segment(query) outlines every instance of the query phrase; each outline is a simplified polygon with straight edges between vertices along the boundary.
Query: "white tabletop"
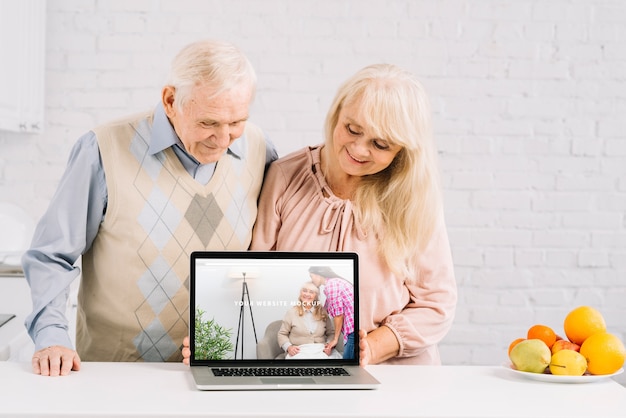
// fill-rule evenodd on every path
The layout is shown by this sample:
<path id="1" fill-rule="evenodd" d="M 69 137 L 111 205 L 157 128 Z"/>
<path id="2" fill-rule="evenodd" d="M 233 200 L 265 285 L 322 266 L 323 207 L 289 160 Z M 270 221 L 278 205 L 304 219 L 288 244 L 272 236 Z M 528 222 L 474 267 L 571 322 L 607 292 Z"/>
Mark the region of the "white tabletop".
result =
<path id="1" fill-rule="evenodd" d="M 212 392 L 195 390 L 188 366 L 177 363 L 83 363 L 81 371 L 68 376 L 53 378 L 33 375 L 28 363 L 0 362 L 0 417 L 67 417 L 78 416 L 121 417 L 177 417 L 194 416 L 217 417 L 299 417 L 303 418 L 346 417 L 564 417 L 626 417 L 626 389 L 611 379 L 585 384 L 550 383 L 527 380 L 500 366 L 489 367 L 471 366 L 371 366 L 367 368 L 383 383 L 379 389 L 358 391 L 276 391 Z"/>

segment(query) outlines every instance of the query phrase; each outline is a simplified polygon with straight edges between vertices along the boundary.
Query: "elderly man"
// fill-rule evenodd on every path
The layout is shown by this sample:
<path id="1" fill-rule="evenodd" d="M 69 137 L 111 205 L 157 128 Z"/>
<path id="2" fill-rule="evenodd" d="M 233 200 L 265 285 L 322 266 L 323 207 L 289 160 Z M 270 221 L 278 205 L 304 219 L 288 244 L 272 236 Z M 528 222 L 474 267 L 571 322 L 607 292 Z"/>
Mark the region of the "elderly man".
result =
<path id="1" fill-rule="evenodd" d="M 80 369 L 81 358 L 87 361 L 179 361 L 182 339 L 188 332 L 188 255 L 195 250 L 240 250 L 248 248 L 257 210 L 257 200 L 265 169 L 278 155 L 260 129 L 247 121 L 256 86 L 256 75 L 249 61 L 235 46 L 224 42 L 202 41 L 186 46 L 174 59 L 169 80 L 162 90 L 161 101 L 154 110 L 97 127 L 80 138 L 72 150 L 67 167 L 48 209 L 37 226 L 31 247 L 23 257 L 22 264 L 32 292 L 33 311 L 26 321 L 26 326 L 35 344 L 32 366 L 34 373 L 54 376 Z M 80 274 L 76 263 L 81 256 L 83 269 L 78 301 L 76 351 L 72 347 L 65 311 L 70 283 Z"/>

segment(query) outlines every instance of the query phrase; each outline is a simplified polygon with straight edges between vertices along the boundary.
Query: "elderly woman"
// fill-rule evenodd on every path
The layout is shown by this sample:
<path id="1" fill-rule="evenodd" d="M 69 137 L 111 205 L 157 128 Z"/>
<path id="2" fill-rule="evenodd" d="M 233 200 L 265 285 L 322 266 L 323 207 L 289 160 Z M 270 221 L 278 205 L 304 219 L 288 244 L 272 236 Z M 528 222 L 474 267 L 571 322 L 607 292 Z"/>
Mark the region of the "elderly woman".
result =
<path id="1" fill-rule="evenodd" d="M 407 364 L 436 365 L 441 363 L 438 345 L 452 326 L 457 300 L 457 292 L 452 258 L 444 217 L 435 143 L 431 131 L 431 118 L 426 93 L 416 78 L 406 70 L 390 64 L 379 64 L 366 67 L 356 73 L 341 86 L 327 114 L 324 143 L 297 151 L 272 163 L 265 177 L 251 246 L 252 250 L 325 251 L 353 251 L 359 253 L 360 291 L 359 354 L 361 364 Z"/>
<path id="2" fill-rule="evenodd" d="M 334 328 L 330 318 L 319 299 L 319 288 L 312 282 L 305 282 L 301 288 L 297 302 L 287 311 L 277 336 L 279 346 L 287 353 L 286 358 L 315 358 L 326 357 L 331 354 L 331 349 L 324 346 L 334 337 Z"/>

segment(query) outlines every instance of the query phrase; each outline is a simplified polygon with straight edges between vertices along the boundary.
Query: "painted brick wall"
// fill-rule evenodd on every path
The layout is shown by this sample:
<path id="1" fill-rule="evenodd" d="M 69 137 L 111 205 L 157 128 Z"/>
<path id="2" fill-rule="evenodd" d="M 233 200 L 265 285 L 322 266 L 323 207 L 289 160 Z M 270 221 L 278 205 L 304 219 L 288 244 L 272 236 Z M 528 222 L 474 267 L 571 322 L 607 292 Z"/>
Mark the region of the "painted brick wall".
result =
<path id="1" fill-rule="evenodd" d="M 281 155 L 321 140 L 321 128 L 326 110 L 339 83 L 365 64 L 386 61 L 407 67 L 422 79 L 432 100 L 445 189 L 447 219 L 460 293 L 456 324 L 441 346 L 444 362 L 454 364 L 501 364 L 509 342 L 535 323 L 544 323 L 562 331 L 562 319 L 571 308 L 583 304 L 595 305 L 604 313 L 611 330 L 626 338 L 626 2 L 619 0 L 398 0 L 394 1 L 364 0 L 238 0 L 228 1 L 194 0 L 48 0 L 47 7 L 46 133 L 35 135 L 0 133 L 0 200 L 22 206 L 35 220 L 44 212 L 64 168 L 68 153 L 78 136 L 97 123 L 155 105 L 171 59 L 180 47 L 202 37 L 222 38 L 238 44 L 248 54 L 259 74 L 259 90 L 251 117 L 272 137 Z"/>

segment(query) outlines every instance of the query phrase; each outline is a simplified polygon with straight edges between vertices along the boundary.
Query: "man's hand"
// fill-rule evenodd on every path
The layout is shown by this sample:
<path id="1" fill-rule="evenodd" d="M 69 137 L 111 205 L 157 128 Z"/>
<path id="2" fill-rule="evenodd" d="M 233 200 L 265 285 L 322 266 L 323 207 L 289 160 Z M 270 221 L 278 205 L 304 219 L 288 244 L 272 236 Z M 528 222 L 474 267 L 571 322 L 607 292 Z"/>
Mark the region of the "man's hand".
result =
<path id="1" fill-rule="evenodd" d="M 81 361 L 76 351 L 66 347 L 60 346 L 50 346 L 34 353 L 32 359 L 32 368 L 34 373 L 44 376 L 64 376 L 69 374 L 71 370 L 76 371 L 80 370 Z"/>
<path id="2" fill-rule="evenodd" d="M 182 362 L 187 365 L 189 365 L 190 358 L 191 354 L 190 347 L 189 336 L 185 336 L 183 340 L 183 346 L 181 351 L 183 358 Z"/>

